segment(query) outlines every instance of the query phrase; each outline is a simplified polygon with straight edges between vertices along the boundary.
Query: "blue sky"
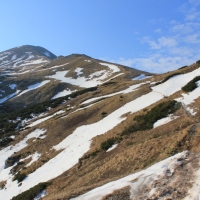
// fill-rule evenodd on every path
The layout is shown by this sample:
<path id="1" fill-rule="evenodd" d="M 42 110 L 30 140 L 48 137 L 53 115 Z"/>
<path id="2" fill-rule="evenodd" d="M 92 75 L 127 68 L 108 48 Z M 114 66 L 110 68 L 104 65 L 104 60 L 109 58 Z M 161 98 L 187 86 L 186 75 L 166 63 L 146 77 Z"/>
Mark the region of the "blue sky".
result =
<path id="1" fill-rule="evenodd" d="M 72 53 L 79 53 L 88 55 L 92 57 L 122 64 L 142 70 L 147 71 L 160 73 L 170 71 L 195 62 L 200 59 L 200 0 L 70 0 L 55 0 L 57 1 L 39 0 L 30 1 L 24 0 L 0 0 L 0 52 L 10 48 L 27 44 L 41 46 L 49 50 L 57 55 L 68 55 Z"/>

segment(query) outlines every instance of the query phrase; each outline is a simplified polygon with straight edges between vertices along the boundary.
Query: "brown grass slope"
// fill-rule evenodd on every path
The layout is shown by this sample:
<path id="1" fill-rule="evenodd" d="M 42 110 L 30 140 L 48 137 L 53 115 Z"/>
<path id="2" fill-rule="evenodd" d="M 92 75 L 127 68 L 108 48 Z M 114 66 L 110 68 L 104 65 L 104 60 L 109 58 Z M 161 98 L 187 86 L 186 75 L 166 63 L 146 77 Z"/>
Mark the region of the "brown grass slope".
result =
<path id="1" fill-rule="evenodd" d="M 175 113 L 179 118 L 165 125 L 146 131 L 139 131 L 127 136 L 124 136 L 123 141 L 119 144 L 117 148 L 110 152 L 101 151 L 93 156 L 88 157 L 87 155 L 100 149 L 100 144 L 108 138 L 119 136 L 119 135 L 123 129 L 131 124 L 134 116 L 138 115 L 139 113 L 129 115 L 127 119 L 112 130 L 103 135 L 94 138 L 89 152 L 81 159 L 81 163 L 78 164 L 53 181 L 53 183 L 47 190 L 47 196 L 43 199 L 69 199 L 78 195 L 82 194 L 91 189 L 104 184 L 110 181 L 118 179 L 131 173 L 133 173 L 145 168 L 159 161 L 184 150 L 189 150 L 193 152 L 199 152 L 200 148 L 199 125 L 199 118 L 200 112 L 198 111 L 194 118 L 191 116 L 182 108 Z M 198 67 L 197 65 L 193 65 L 186 69 L 181 69 L 177 72 L 186 73 Z M 179 96 L 179 92 L 171 97 L 162 100 L 164 102 Z M 200 100 L 199 99 L 195 103 L 195 105 L 198 109 Z M 169 74 L 159 77 L 155 77 L 155 79 L 159 78 L 161 80 Z M 140 114 L 148 111 L 145 110 L 140 112 Z M 148 109 L 152 109 L 150 108 L 156 105 L 151 105 Z"/>
<path id="2" fill-rule="evenodd" d="M 182 107 L 176 111 L 175 115 L 180 117 L 169 123 L 156 128 L 143 131 L 137 131 L 127 135 L 121 136 L 122 131 L 132 124 L 134 117 L 146 113 L 161 102 L 165 102 L 181 96 L 179 91 L 173 95 L 158 102 L 136 113 L 131 114 L 129 113 L 126 114 L 127 119 L 103 135 L 93 138 L 91 148 L 79 161 L 76 165 L 55 179 L 50 181 L 53 183 L 47 187 L 47 195 L 43 200 L 66 200 L 84 193 L 94 188 L 109 182 L 146 168 L 151 165 L 176 153 L 185 150 L 189 150 L 193 152 L 200 152 L 200 128 L 199 124 L 200 116 L 200 112 L 198 109 L 196 115 L 192 116 Z M 37 128 L 42 128 L 47 129 L 47 137 L 44 139 L 38 139 L 34 142 L 30 141 L 27 147 L 16 153 L 20 158 L 24 158 L 37 151 L 42 154 L 38 161 L 29 167 L 23 167 L 30 161 L 26 160 L 22 165 L 17 165 L 15 169 L 15 174 L 19 171 L 27 175 L 35 170 L 44 163 L 59 153 L 53 150 L 50 150 L 52 146 L 56 145 L 73 132 L 78 127 L 82 125 L 91 124 L 100 120 L 103 112 L 109 114 L 129 102 L 151 91 L 148 82 L 137 90 L 128 94 L 118 95 L 105 99 L 90 107 L 73 113 L 77 108 L 81 108 L 81 102 L 87 99 L 123 90 L 134 83 L 144 82 L 142 81 L 132 81 L 126 78 L 126 74 L 116 78 L 114 84 L 104 85 L 99 86 L 98 90 L 84 94 L 70 100 L 56 108 L 51 110 L 49 114 L 53 113 L 61 109 L 67 111 L 60 116 L 56 116 L 32 128 L 22 131 L 13 143 L 17 143 L 24 136 Z M 199 67 L 198 63 L 178 70 L 177 71 L 151 77 L 149 80 L 159 82 L 176 73 L 186 73 Z M 57 60 L 63 60 L 58 64 L 63 64 L 69 59 L 71 64 L 66 65 L 66 69 L 80 67 L 85 57 L 73 55 L 73 59 L 70 57 L 62 57 Z M 101 149 L 101 143 L 112 137 L 121 138 L 117 147 L 113 151 L 107 152 Z M 200 99 L 197 99 L 194 104 L 195 108 L 200 108 Z M 123 191 L 116 191 L 117 194 L 123 195 Z M 98 63 L 94 61 L 93 66 L 98 67 Z M 120 66 L 123 73 L 127 70 Z M 84 70 L 85 75 L 88 75 L 87 70 Z M 69 104 L 73 109 L 69 110 Z M 89 62 L 88 70 L 91 67 Z"/>

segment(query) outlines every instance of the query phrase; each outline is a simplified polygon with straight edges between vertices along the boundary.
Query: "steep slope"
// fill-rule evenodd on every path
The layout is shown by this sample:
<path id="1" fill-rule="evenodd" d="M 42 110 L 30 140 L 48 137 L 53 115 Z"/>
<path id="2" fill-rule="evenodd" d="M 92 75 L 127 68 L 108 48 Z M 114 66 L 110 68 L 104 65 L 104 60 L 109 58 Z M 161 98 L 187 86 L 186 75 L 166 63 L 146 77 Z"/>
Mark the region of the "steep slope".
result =
<path id="1" fill-rule="evenodd" d="M 55 90 L 54 84 L 67 84 L 67 87 L 55 91 L 44 101 L 36 103 L 21 110 L 16 109 L 14 113 L 6 113 L 0 116 L 0 194 L 1 199 L 11 199 L 15 200 L 32 199 L 38 195 L 42 196 L 44 200 L 67 199 L 145 199 L 194 199 L 198 198 L 199 172 L 199 155 L 200 147 L 199 143 L 200 89 L 199 81 L 200 71 L 200 66 L 199 62 L 166 74 L 154 75 L 128 68 L 123 66 L 94 59 L 84 55 L 73 54 L 69 56 L 57 58 L 33 72 L 38 76 L 37 82 L 33 82 L 32 87 L 26 88 L 20 92 L 18 97 L 12 98 L 1 105 L 7 106 L 21 97 L 21 101 L 33 93 L 37 96 L 33 100 L 48 90 L 44 88 L 49 85 Z M 18 77 L 28 77 L 32 73 L 28 72 Z"/>

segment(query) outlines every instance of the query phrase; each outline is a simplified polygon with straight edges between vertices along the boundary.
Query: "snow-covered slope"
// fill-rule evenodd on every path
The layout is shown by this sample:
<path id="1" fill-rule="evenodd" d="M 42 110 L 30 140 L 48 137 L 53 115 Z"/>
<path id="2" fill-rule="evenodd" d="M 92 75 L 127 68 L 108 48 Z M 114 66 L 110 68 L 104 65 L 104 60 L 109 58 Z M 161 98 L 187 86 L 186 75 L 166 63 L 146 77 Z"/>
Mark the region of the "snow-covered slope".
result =
<path id="1" fill-rule="evenodd" d="M 45 64 L 40 62 L 43 58 L 30 62 L 26 60 L 18 65 L 18 71 L 10 73 L 9 77 L 4 76 L 0 84 L 2 108 L 6 109 L 15 106 L 16 111 L 10 114 L 6 113 L 0 117 L 0 199 L 9 200 L 21 193 L 26 191 L 42 182 L 51 182 L 51 185 L 34 195 L 35 198 L 40 193 L 44 199 L 85 199 L 89 200 L 118 198 L 119 199 L 185 199 L 198 199 L 199 171 L 199 154 L 193 152 L 199 152 L 200 112 L 199 108 L 200 86 L 197 81 L 196 86 L 191 92 L 184 92 L 181 88 L 200 74 L 200 66 L 195 64 L 185 69 L 180 69 L 176 75 L 161 82 L 168 74 L 154 76 L 150 74 L 132 70 L 122 66 L 93 59 L 84 55 L 73 55 L 66 57 L 57 58 L 51 61 L 51 53 L 47 51 L 42 52 L 50 60 Z M 18 104 L 28 106 L 22 110 L 16 108 Z M 19 62 L 17 55 L 12 55 L 11 60 Z M 1 56 L 2 60 L 7 59 L 6 54 Z M 159 113 L 159 107 L 166 113 Z M 24 69 L 35 65 L 39 65 L 30 69 Z M 161 84 L 155 85 L 156 81 Z M 151 119 L 146 118 L 151 115 Z"/>

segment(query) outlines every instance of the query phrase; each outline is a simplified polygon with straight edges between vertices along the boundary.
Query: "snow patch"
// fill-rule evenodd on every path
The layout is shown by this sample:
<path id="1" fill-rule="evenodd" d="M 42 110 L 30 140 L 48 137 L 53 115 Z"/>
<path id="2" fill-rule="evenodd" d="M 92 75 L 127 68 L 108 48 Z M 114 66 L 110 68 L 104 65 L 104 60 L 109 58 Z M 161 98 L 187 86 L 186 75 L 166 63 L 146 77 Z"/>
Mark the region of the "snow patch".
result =
<path id="1" fill-rule="evenodd" d="M 176 99 L 176 100 L 181 102 L 185 104 L 185 105 L 189 105 L 195 102 L 194 101 L 194 100 L 200 97 L 200 87 L 197 87 L 196 89 L 191 92 L 190 91 L 187 95 L 186 93 L 180 94 L 183 96 L 181 97 Z"/>
<path id="2" fill-rule="evenodd" d="M 35 200 L 40 200 L 44 197 L 46 196 L 46 190 L 43 190 L 42 192 L 37 195 L 34 199 Z"/>
<path id="3" fill-rule="evenodd" d="M 76 72 L 78 77 L 79 76 L 84 73 L 81 71 L 84 69 L 82 68 L 76 68 L 75 72 Z"/>
<path id="4" fill-rule="evenodd" d="M 51 56 L 49 52 L 44 52 L 46 53 L 42 53 L 48 57 L 52 57 Z"/>
<path id="5" fill-rule="evenodd" d="M 40 136 L 40 135 L 45 133 L 47 131 L 44 129 L 36 129 L 36 130 L 27 135 L 23 140 L 13 146 L 14 145 L 9 146 L 5 148 L 0 151 L 0 182 L 11 178 L 10 171 L 10 169 L 13 167 L 9 167 L 5 169 L 4 170 L 5 162 L 9 156 L 10 157 L 15 152 L 17 152 L 24 148 L 28 145 L 27 142 L 28 140 L 32 138 L 36 138 Z M 4 198 L 2 199 L 6 199 L 8 198 Z"/>
<path id="6" fill-rule="evenodd" d="M 115 74 L 115 72 L 120 72 L 120 71 L 119 67 L 113 64 L 103 63 L 98 63 L 101 65 L 109 67 L 111 71 L 112 70 Z"/>
<path id="7" fill-rule="evenodd" d="M 12 56 L 11 60 L 15 60 L 17 57 L 16 53 L 15 55 Z"/>
<path id="8" fill-rule="evenodd" d="M 142 74 L 132 79 L 133 80 L 142 80 L 148 78 L 152 77 L 151 76 L 147 76 L 144 74 Z"/>
<path id="9" fill-rule="evenodd" d="M 26 166 L 26 167 L 31 166 L 31 164 L 35 162 L 36 162 L 40 157 L 42 155 L 37 152 L 34 153 L 34 154 L 29 157 L 32 157 L 31 163 L 30 161 Z"/>
<path id="10" fill-rule="evenodd" d="M 139 84 L 133 85 L 126 89 L 115 93 L 113 93 L 106 95 L 98 97 L 95 97 L 87 100 L 81 103 L 82 104 L 86 104 L 92 102 L 96 100 L 110 97 L 120 94 L 126 94 L 134 91 L 143 84 L 145 83 L 143 83 Z"/>
<path id="11" fill-rule="evenodd" d="M 27 63 L 23 64 L 20 65 L 20 66 L 33 65 L 44 63 L 50 62 L 46 60 L 43 60 L 43 58 L 40 59 L 31 61 Z"/>
<path id="12" fill-rule="evenodd" d="M 173 116 L 171 113 L 169 116 L 161 119 L 157 121 L 153 124 L 153 128 L 155 128 L 168 123 L 175 119 L 176 119 L 180 116 Z"/>
<path id="13" fill-rule="evenodd" d="M 174 100 L 176 100 L 182 103 L 183 107 L 192 115 L 194 115 L 197 113 L 193 110 L 198 108 L 192 108 L 190 107 L 193 102 L 194 104 L 195 99 L 199 98 L 200 96 L 200 88 L 198 83 L 197 82 L 198 87 L 194 90 L 193 91 L 186 94 L 187 93 L 180 94 L 183 96 Z"/>
<path id="14" fill-rule="evenodd" d="M 39 119 L 29 124 L 27 127 L 32 127 L 41 123 L 57 115 L 64 113 L 66 111 L 61 110 L 57 112 L 52 115 L 48 116 L 44 118 Z"/>
<path id="15" fill-rule="evenodd" d="M 74 91 L 72 91 L 68 89 L 67 90 L 63 90 L 63 91 L 58 93 L 54 96 L 51 98 L 54 99 L 68 95 L 72 93 L 72 92 L 76 92 Z"/>
<path id="16" fill-rule="evenodd" d="M 114 144 L 113 146 L 109 148 L 106 152 L 112 151 L 114 149 L 118 146 L 118 144 Z"/>
<path id="17" fill-rule="evenodd" d="M 7 96 L 2 99 L 0 99 L 0 104 L 1 104 L 15 96 L 21 91 L 19 90 L 15 91 L 17 92 L 11 94 Z"/>
<path id="18" fill-rule="evenodd" d="M 62 67 L 70 63 L 64 63 L 66 64 L 58 65 L 54 66 L 49 69 L 51 69 L 55 68 Z"/>
<path id="19" fill-rule="evenodd" d="M 30 92 L 28 91 L 34 90 L 41 87 L 50 82 L 50 80 L 46 80 L 44 81 L 40 82 L 42 83 L 38 83 L 28 86 L 28 89 L 21 92 L 18 96 L 20 96 L 25 93 Z"/>
<path id="20" fill-rule="evenodd" d="M 16 139 L 14 138 L 17 136 L 13 135 L 9 137 L 12 139 Z"/>
<path id="21" fill-rule="evenodd" d="M 17 85 L 15 84 L 9 84 L 9 86 L 13 91 L 15 89 Z"/>

